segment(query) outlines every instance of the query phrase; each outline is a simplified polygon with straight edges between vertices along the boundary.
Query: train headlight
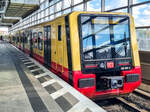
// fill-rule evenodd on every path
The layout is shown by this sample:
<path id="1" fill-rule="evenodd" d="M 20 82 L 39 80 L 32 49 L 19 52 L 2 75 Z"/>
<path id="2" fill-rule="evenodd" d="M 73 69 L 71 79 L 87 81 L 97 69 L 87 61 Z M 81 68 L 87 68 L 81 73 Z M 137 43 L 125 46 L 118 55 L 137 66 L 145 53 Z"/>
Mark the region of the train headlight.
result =
<path id="1" fill-rule="evenodd" d="M 87 78 L 83 79 L 79 79 L 78 82 L 78 87 L 81 88 L 87 87 L 91 87 L 95 85 L 95 79 L 93 78 Z"/>

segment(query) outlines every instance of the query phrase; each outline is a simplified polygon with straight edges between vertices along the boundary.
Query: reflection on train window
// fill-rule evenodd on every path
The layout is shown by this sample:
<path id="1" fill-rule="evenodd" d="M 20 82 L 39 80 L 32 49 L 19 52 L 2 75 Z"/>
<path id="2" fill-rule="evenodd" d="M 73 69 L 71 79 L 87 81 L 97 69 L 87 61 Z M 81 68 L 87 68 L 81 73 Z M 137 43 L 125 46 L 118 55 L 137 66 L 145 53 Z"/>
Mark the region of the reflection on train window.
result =
<path id="1" fill-rule="evenodd" d="M 19 37 L 17 37 L 17 44 L 19 41 Z"/>
<path id="2" fill-rule="evenodd" d="M 30 42 L 29 44 L 30 40 L 30 36 L 29 31 L 27 31 L 26 36 L 27 43 L 29 46 Z"/>
<path id="3" fill-rule="evenodd" d="M 94 59 L 105 59 L 116 58 L 120 58 L 131 57 L 131 47 L 130 43 L 129 26 L 129 18 L 125 16 L 126 17 L 108 16 L 103 17 L 95 16 L 81 16 L 82 33 L 83 47 L 83 55 L 85 60 Z"/>
<path id="4" fill-rule="evenodd" d="M 37 32 L 34 32 L 33 35 L 33 47 L 36 48 L 37 48 Z"/>
<path id="5" fill-rule="evenodd" d="M 39 32 L 38 35 L 38 49 L 41 50 L 42 50 L 43 46 L 43 45 L 42 32 Z"/>
<path id="6" fill-rule="evenodd" d="M 25 33 L 25 43 L 28 44 L 30 42 L 28 40 L 29 36 L 29 32 L 27 30 Z"/>

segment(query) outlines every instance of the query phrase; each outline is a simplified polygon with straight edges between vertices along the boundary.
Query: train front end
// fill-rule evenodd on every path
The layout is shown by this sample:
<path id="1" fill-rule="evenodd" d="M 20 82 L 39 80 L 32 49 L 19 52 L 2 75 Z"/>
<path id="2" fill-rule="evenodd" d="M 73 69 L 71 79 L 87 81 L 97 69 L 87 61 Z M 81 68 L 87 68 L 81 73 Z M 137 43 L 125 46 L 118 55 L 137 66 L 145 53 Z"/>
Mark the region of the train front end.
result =
<path id="1" fill-rule="evenodd" d="M 73 79 L 74 87 L 82 93 L 90 98 L 105 98 L 123 95 L 130 93 L 140 85 L 141 81 L 141 68 L 140 66 L 138 50 L 136 38 L 133 18 L 126 14 L 106 13 L 100 13 L 102 14 L 96 13 L 93 14 L 89 13 L 79 13 L 81 14 L 76 14 L 77 18 L 78 28 L 79 33 L 78 35 L 79 39 L 80 65 L 81 70 L 73 70 Z M 72 55 L 73 60 L 78 60 L 76 55 Z M 76 43 L 74 40 L 74 44 Z M 74 50 L 71 51 L 74 52 Z M 72 45 L 73 47 L 73 42 Z"/>

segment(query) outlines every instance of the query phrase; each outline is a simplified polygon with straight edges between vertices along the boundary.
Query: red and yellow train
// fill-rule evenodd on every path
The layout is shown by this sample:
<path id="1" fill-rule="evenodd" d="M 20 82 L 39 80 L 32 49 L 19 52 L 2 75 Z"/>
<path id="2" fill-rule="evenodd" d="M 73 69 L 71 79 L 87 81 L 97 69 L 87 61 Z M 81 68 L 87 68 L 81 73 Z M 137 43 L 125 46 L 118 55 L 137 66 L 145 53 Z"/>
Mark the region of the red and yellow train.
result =
<path id="1" fill-rule="evenodd" d="M 11 38 L 11 42 L 17 47 L 37 60 L 48 68 L 53 72 L 62 78 L 76 89 L 82 93 L 90 98 L 95 99 L 99 97 L 102 98 L 110 96 L 115 96 L 124 95 L 130 93 L 140 85 L 141 81 L 141 70 L 138 51 L 135 28 L 133 18 L 129 14 L 123 13 L 94 12 L 74 12 L 57 18 L 51 21 L 39 24 L 16 32 L 12 32 Z"/>

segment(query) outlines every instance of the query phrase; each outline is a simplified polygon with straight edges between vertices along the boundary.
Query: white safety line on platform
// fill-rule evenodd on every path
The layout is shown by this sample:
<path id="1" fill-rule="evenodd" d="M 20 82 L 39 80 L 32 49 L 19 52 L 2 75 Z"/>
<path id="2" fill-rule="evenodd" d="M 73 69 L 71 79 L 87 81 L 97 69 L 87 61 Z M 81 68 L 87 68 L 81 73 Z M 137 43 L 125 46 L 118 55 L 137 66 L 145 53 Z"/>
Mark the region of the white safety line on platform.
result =
<path id="1" fill-rule="evenodd" d="M 33 67 L 37 65 L 29 65 L 31 66 L 27 66 L 27 68 Z"/>
<path id="2" fill-rule="evenodd" d="M 73 106 L 68 112 L 84 112 L 87 107 L 88 106 L 83 106 L 82 102 L 79 102 L 79 103 Z"/>
<path id="3" fill-rule="evenodd" d="M 43 87 L 45 87 L 57 81 L 54 79 L 52 79 L 43 83 L 42 84 Z"/>
<path id="4" fill-rule="evenodd" d="M 66 93 L 67 93 L 66 89 L 64 88 L 63 88 L 59 90 L 51 94 L 50 94 L 53 99 L 55 99 L 65 94 Z"/>
<path id="5" fill-rule="evenodd" d="M 37 68 L 29 71 L 33 72 L 37 71 L 42 69 L 41 68 Z"/>
<path id="6" fill-rule="evenodd" d="M 45 76 L 49 75 L 47 74 L 49 73 L 42 73 L 44 74 L 36 75 L 35 78 L 39 78 Z"/>
<path id="7" fill-rule="evenodd" d="M 29 61 L 31 60 L 27 59 L 22 59 L 21 58 L 22 62 Z"/>
<path id="8" fill-rule="evenodd" d="M 29 64 L 34 62 L 27 62 L 23 64 Z"/>

